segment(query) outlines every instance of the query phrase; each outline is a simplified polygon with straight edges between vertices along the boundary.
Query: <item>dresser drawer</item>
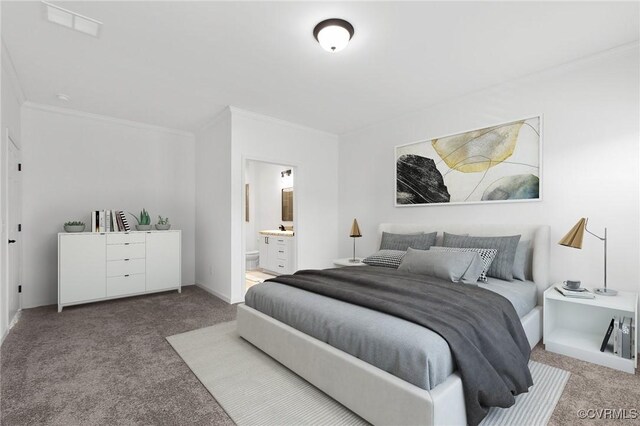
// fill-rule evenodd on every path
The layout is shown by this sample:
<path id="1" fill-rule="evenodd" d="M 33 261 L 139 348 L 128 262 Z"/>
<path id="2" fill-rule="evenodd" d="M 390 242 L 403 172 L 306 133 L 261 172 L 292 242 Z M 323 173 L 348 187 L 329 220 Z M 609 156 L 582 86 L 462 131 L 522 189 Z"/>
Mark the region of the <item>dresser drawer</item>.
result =
<path id="1" fill-rule="evenodd" d="M 141 274 L 145 273 L 145 259 L 132 259 L 130 260 L 115 260 L 107 262 L 107 277 L 123 276 L 126 275 Z"/>
<path id="2" fill-rule="evenodd" d="M 107 244 L 111 245 L 109 244 L 144 243 L 145 241 L 145 232 L 139 232 L 135 233 L 112 233 L 114 234 L 107 233 Z"/>
<path id="3" fill-rule="evenodd" d="M 145 280 L 145 273 L 137 274 L 122 276 L 111 277 L 107 278 L 107 282 L 106 291 L 107 297 L 111 297 L 144 292 L 146 287 Z"/>
<path id="4" fill-rule="evenodd" d="M 272 263 L 271 268 L 274 272 L 283 274 L 288 273 L 288 262 L 285 260 L 282 260 L 278 259 Z"/>
<path id="5" fill-rule="evenodd" d="M 276 255 L 276 259 L 284 261 L 287 261 L 288 259 L 289 248 L 286 246 L 282 246 L 278 245 L 275 251 Z"/>
<path id="6" fill-rule="evenodd" d="M 285 237 L 271 237 L 270 239 L 270 243 L 273 242 L 280 246 L 284 246 L 288 245 L 288 239 Z"/>
<path id="7" fill-rule="evenodd" d="M 145 243 L 125 243 L 123 244 L 111 244 L 107 245 L 107 261 L 115 260 L 134 259 L 138 259 L 145 258 Z"/>

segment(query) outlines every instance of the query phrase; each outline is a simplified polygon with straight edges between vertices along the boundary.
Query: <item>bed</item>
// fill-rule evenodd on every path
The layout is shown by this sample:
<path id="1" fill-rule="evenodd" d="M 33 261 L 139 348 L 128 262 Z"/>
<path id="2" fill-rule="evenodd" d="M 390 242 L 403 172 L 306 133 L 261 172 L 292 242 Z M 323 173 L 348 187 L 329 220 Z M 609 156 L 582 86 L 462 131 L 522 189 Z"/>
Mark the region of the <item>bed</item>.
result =
<path id="1" fill-rule="evenodd" d="M 358 306 L 344 309 L 343 302 L 273 282 L 263 284 L 263 292 L 254 292 L 251 303 L 254 307 L 240 305 L 238 309 L 238 331 L 241 336 L 371 423 L 378 424 L 466 424 L 467 420 L 461 380 L 446 343 L 431 331 L 415 324 Z M 548 286 L 549 229 L 545 226 L 433 226 L 397 224 L 381 224 L 379 232 L 403 233 L 440 231 L 481 236 L 522 235 L 521 241 L 528 241 L 530 248 L 525 266 L 527 282 L 507 283 L 491 280 L 485 286 L 509 299 L 518 313 L 528 341 L 532 348 L 541 338 L 541 294 Z M 362 338 L 368 341 L 369 349 L 363 349 Z M 377 336 L 390 336 L 390 338 L 375 340 Z M 391 355 L 378 360 L 383 352 Z M 307 319 L 306 324 L 295 319 Z M 416 344 L 406 345 L 413 340 Z"/>

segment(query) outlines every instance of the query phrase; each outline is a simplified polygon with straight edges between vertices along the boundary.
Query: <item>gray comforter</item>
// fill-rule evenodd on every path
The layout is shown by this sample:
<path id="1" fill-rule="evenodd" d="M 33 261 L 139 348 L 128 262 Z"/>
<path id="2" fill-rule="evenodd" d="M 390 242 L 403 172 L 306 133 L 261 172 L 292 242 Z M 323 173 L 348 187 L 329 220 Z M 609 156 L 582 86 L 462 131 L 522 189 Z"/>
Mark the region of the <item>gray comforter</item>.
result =
<path id="1" fill-rule="evenodd" d="M 514 395 L 527 391 L 532 382 L 527 365 L 530 349 L 518 316 L 510 302 L 502 296 L 481 288 L 467 285 L 457 285 L 434 279 L 403 273 L 386 268 L 350 268 L 319 271 L 301 271 L 293 275 L 277 277 L 277 282 L 389 314 L 431 329 L 447 341 L 462 379 L 469 424 L 478 424 L 491 406 L 508 407 L 514 404 Z"/>

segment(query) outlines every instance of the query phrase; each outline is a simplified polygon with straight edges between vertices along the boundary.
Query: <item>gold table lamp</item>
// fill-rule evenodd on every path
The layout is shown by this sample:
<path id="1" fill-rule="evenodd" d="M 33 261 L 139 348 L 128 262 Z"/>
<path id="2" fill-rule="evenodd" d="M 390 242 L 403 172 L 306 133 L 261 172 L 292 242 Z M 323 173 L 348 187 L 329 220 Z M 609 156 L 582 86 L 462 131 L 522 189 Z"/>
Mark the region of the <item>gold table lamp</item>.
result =
<path id="1" fill-rule="evenodd" d="M 612 290 L 607 288 L 607 227 L 604 228 L 604 236 L 601 237 L 593 233 L 587 229 L 588 218 L 581 218 L 574 226 L 559 242 L 560 245 L 573 248 L 582 249 L 583 238 L 585 231 L 604 242 L 604 287 L 594 289 L 595 293 L 600 295 L 613 296 L 617 295 L 617 290 Z"/>
<path id="2" fill-rule="evenodd" d="M 358 263 L 361 261 L 356 258 L 356 238 L 362 237 L 362 236 L 357 220 L 354 218 L 351 229 L 350 233 L 350 237 L 353 238 L 353 258 L 348 260 L 350 261 L 348 262 L 354 263 Z"/>

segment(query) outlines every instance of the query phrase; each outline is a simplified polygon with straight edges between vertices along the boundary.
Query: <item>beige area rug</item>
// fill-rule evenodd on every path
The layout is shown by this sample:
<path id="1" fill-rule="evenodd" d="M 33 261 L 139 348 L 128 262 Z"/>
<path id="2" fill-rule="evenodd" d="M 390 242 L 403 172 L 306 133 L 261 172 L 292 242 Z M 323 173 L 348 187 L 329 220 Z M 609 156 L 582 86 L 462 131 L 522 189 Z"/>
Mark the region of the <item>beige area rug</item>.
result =
<path id="1" fill-rule="evenodd" d="M 168 341 L 197 377 L 237 425 L 363 425 L 367 422 L 243 339 L 236 333 L 236 321 L 224 323 L 168 337 Z M 529 393 L 516 397 L 516 405 L 508 409 L 493 408 L 481 426 L 504 425 L 546 425 L 569 377 L 569 372 L 532 361 L 530 367 L 535 385 Z"/>
<path id="2" fill-rule="evenodd" d="M 247 290 L 253 286 L 257 284 L 261 283 L 268 279 L 275 278 L 275 276 L 258 270 L 252 270 L 250 271 L 246 271 L 245 278 L 245 290 Z"/>

